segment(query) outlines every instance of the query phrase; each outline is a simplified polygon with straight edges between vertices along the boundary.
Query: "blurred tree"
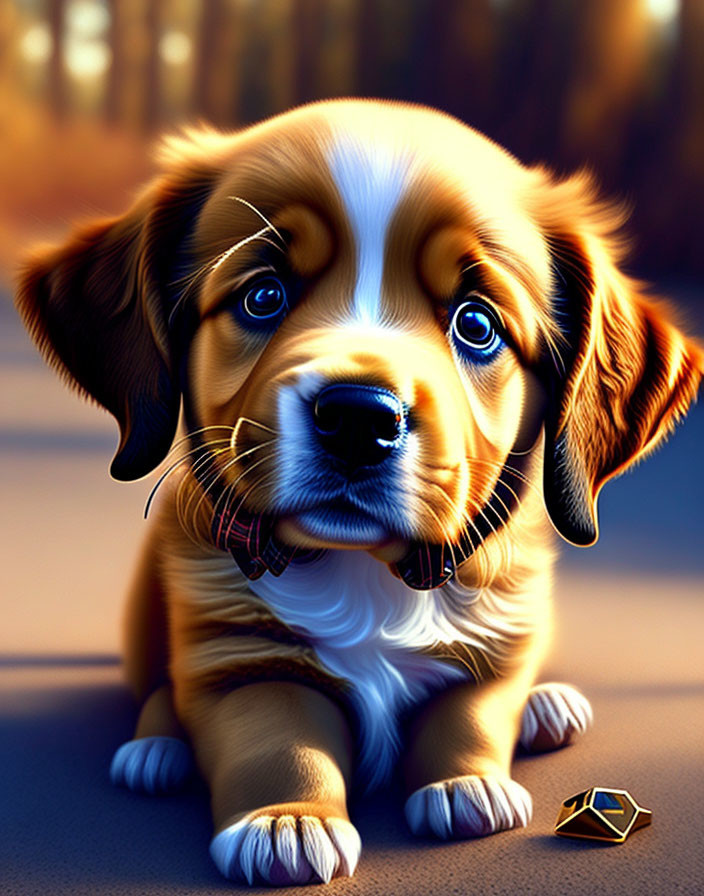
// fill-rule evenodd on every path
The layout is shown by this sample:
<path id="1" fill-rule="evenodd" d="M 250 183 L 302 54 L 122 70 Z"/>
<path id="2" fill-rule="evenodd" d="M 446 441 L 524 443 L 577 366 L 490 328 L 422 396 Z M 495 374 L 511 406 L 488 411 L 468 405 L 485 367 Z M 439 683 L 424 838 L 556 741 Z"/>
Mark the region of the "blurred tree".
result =
<path id="1" fill-rule="evenodd" d="M 380 85 L 379 72 L 380 56 L 378 10 L 378 0 L 357 0 L 356 57 L 356 79 L 355 92 L 362 96 L 371 96 L 380 95 L 379 89 Z"/>
<path id="2" fill-rule="evenodd" d="M 321 36 L 318 71 L 318 84 L 319 96 L 348 96 L 358 92 L 355 87 L 355 27 L 357 11 L 357 0 L 332 0 L 323 6 L 322 13 Z"/>
<path id="3" fill-rule="evenodd" d="M 262 14 L 257 30 L 261 42 L 268 45 L 268 51 L 264 57 L 267 61 L 268 71 L 264 115 L 272 115 L 285 110 L 297 104 L 296 53 L 295 0 L 264 0 Z M 320 60 L 322 49 L 322 25 L 319 21 L 316 26 L 318 30 L 318 41 L 315 62 L 311 72 L 313 89 L 310 99 L 316 99 L 325 94 L 319 82 Z M 321 20 L 324 13 L 325 7 L 333 4 L 335 0 L 328 0 L 320 6 Z"/>
<path id="4" fill-rule="evenodd" d="M 317 89 L 317 62 L 321 40 L 322 8 L 321 0 L 294 0 L 293 11 L 293 25 L 295 52 L 294 73 L 294 94 L 296 103 L 303 103 L 311 101 L 319 96 Z"/>
<path id="5" fill-rule="evenodd" d="M 355 92 L 365 96 L 422 101 L 417 92 L 423 80 L 422 63 L 423 48 L 427 36 L 422 27 L 424 11 L 428 0 L 400 5 L 392 0 L 358 0 L 357 26 L 355 38 L 357 45 L 357 81 Z"/>
<path id="6" fill-rule="evenodd" d="M 560 129 L 570 82 L 570 65 L 576 37 L 576 3 L 563 0 L 516 0 L 497 14 L 493 88 L 486 119 L 488 132 L 500 143 L 507 146 L 525 162 L 550 160 L 556 161 Z"/>
<path id="7" fill-rule="evenodd" d="M 680 18 L 673 55 L 674 62 L 670 90 L 661 97 L 654 129 L 655 152 L 651 154 L 651 165 L 644 171 L 640 189 L 653 201 L 648 218 L 641 223 L 642 243 L 646 257 L 666 264 L 678 275 L 684 269 L 704 274 L 704 254 L 701 247 L 701 218 L 704 205 L 704 53 L 704 4 L 699 0 L 682 0 Z M 655 190 L 646 189 L 654 184 L 658 185 Z"/>
<path id="8" fill-rule="evenodd" d="M 50 107 L 55 117 L 60 120 L 65 118 L 68 110 L 66 73 L 64 55 L 65 14 L 66 5 L 65 0 L 47 0 L 47 19 L 51 34 L 51 54 L 49 60 L 49 74 L 48 85 Z"/>
<path id="9" fill-rule="evenodd" d="M 0 111 L 17 125 L 43 116 L 34 101 L 41 96 L 52 116 L 72 125 L 98 108 L 104 121 L 122 127 L 136 146 L 157 128 L 187 119 L 203 118 L 221 127 L 245 124 L 306 101 L 338 95 L 364 95 L 427 103 L 445 109 L 504 145 L 527 163 L 541 160 L 564 172 L 586 163 L 594 169 L 607 191 L 633 198 L 642 256 L 652 263 L 685 264 L 692 271 L 704 271 L 698 228 L 704 191 L 704 0 L 677 0 L 670 11 L 648 0 L 380 0 L 103 0 L 110 13 L 109 34 L 90 34 L 90 15 L 78 21 L 88 7 L 69 0 L 0 0 Z M 108 39 L 112 62 L 104 76 L 95 54 L 105 54 Z"/>
<path id="10" fill-rule="evenodd" d="M 241 29 L 238 5 L 226 0 L 211 0 L 200 3 L 200 19 L 198 24 L 193 89 L 193 108 L 196 114 L 217 125 L 223 126 L 232 124 L 237 114 L 233 85 L 237 77 L 233 50 L 238 46 L 237 37 Z"/>
<path id="11" fill-rule="evenodd" d="M 15 68 L 17 63 L 16 54 L 18 31 L 17 12 L 13 0 L 0 0 L 0 92 L 0 96 L 4 96 L 6 91 L 11 87 L 15 72 Z"/>
<path id="12" fill-rule="evenodd" d="M 159 49 L 162 27 L 163 0 L 150 0 L 145 5 L 145 29 L 144 88 L 144 93 L 142 121 L 144 129 L 148 132 L 154 131 L 161 123 L 161 63 Z"/>
<path id="13" fill-rule="evenodd" d="M 492 8 L 489 0 L 474 0 L 470 4 L 463 0 L 447 0 L 443 5 L 443 14 L 439 16 L 437 5 L 430 2 L 420 5 L 416 27 L 419 31 L 421 51 L 413 60 L 416 99 L 431 105 L 438 106 L 480 128 L 485 127 L 492 119 L 490 106 L 493 84 L 492 74 L 495 50 Z"/>
<path id="14" fill-rule="evenodd" d="M 621 165 L 634 110 L 637 106 L 643 83 L 643 73 L 647 59 L 649 27 L 642 0 L 591 0 L 576 6 L 578 35 L 570 68 L 571 80 L 568 100 L 563 109 L 562 154 L 568 164 L 576 166 L 587 161 L 598 168 L 603 177 L 611 186 Z"/>
<path id="15" fill-rule="evenodd" d="M 317 21 L 309 16 L 311 9 L 299 7 L 299 0 L 260 0 L 247 6 L 244 27 L 246 35 L 238 62 L 238 68 L 246 88 L 240 94 L 241 123 L 249 123 L 282 111 L 302 101 L 314 91 L 317 68 L 317 57 L 311 60 L 301 60 L 301 56 L 317 46 Z M 310 37 L 302 34 L 306 22 L 313 30 Z"/>
<path id="16" fill-rule="evenodd" d="M 118 124 L 123 118 L 124 113 L 122 101 L 122 94 L 125 78 L 125 65 L 126 61 L 125 48 L 127 38 L 126 27 L 126 8 L 122 0 L 109 0 L 110 23 L 108 33 L 108 40 L 111 52 L 111 61 L 107 74 L 105 97 L 105 116 L 107 121 L 112 124 Z"/>

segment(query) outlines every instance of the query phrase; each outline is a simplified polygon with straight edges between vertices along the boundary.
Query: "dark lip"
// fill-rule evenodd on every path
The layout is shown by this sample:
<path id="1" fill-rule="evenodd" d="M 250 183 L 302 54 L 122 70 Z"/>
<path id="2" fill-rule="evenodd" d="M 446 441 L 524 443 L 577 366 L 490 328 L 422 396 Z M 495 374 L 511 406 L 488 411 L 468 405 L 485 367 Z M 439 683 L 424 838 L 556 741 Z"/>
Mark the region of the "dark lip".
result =
<path id="1" fill-rule="evenodd" d="M 323 501 L 294 509 L 281 511 L 275 515 L 279 518 L 294 518 L 303 515 L 318 512 L 322 514 L 331 513 L 354 520 L 367 521 L 386 527 L 383 521 L 366 509 L 345 501 Z"/>
<path id="2" fill-rule="evenodd" d="M 372 519 L 376 518 L 375 513 L 361 501 L 348 494 L 347 489 L 342 489 L 338 494 L 322 496 L 318 498 L 312 497 L 308 500 L 288 507 L 276 508 L 275 515 L 281 517 L 317 510 L 334 510 L 346 513 L 354 513 L 366 516 Z"/>
<path id="3" fill-rule="evenodd" d="M 306 514 L 319 512 L 324 515 L 328 511 L 348 518 L 350 523 L 354 520 L 375 525 L 385 530 L 389 540 L 407 537 L 404 533 L 398 531 L 385 520 L 368 508 L 346 498 L 324 498 L 317 501 L 306 502 L 305 505 L 288 508 L 277 509 L 275 516 L 279 520 L 296 518 Z"/>

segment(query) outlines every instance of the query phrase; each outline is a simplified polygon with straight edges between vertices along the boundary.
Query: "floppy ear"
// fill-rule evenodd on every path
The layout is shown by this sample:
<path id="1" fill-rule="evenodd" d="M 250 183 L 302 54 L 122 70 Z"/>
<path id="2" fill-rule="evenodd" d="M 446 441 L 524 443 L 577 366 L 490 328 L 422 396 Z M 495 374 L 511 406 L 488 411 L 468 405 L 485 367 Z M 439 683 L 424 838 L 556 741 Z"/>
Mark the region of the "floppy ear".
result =
<path id="1" fill-rule="evenodd" d="M 568 541 L 585 547 L 598 539 L 597 500 L 601 486 L 653 448 L 671 431 L 695 398 L 704 367 L 704 351 L 674 326 L 670 309 L 645 294 L 642 285 L 621 273 L 616 265 L 624 251 L 616 232 L 623 222 L 623 212 L 594 199 L 595 190 L 589 177 L 581 174 L 551 187 L 549 204 L 542 209 L 543 224 L 553 255 L 557 291 L 554 303 L 555 316 L 564 341 L 561 362 L 548 378 L 549 397 L 545 449 L 544 488 L 546 505 L 554 526 Z"/>
<path id="2" fill-rule="evenodd" d="M 15 301 L 22 319 L 47 361 L 64 375 L 82 394 L 93 398 L 114 415 L 120 427 L 120 441 L 110 472 L 118 480 L 133 480 L 150 472 L 168 452 L 177 426 L 180 402 L 176 351 L 169 333 L 168 316 L 175 299 L 174 281 L 182 272 L 187 239 L 199 207 L 209 189 L 213 174 L 205 169 L 182 166 L 152 184 L 125 216 L 84 226 L 62 247 L 38 252 L 27 262 L 21 276 Z"/>

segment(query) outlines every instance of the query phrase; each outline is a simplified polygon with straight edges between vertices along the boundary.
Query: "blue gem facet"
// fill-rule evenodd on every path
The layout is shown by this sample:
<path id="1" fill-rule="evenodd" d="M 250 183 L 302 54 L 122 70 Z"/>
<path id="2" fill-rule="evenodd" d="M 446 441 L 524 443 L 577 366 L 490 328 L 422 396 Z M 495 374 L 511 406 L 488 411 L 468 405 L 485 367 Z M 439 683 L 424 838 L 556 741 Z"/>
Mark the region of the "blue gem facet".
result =
<path id="1" fill-rule="evenodd" d="M 613 810 L 622 811 L 623 807 L 615 795 L 605 792 L 597 792 L 595 795 L 593 804 L 595 809 L 602 810 Z"/>

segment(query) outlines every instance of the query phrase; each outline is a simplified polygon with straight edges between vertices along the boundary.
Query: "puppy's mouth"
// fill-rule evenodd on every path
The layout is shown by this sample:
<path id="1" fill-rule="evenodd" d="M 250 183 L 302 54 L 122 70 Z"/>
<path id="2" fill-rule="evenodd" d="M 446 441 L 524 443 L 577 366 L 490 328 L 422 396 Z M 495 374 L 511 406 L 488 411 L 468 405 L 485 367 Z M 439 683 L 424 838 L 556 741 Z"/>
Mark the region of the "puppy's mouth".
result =
<path id="1" fill-rule="evenodd" d="M 278 536 L 282 539 L 306 548 L 349 548 L 382 549 L 391 543 L 404 544 L 405 542 L 383 521 L 377 515 L 349 500 L 326 501 L 295 512 L 281 515 L 276 530 Z"/>
<path id="2" fill-rule="evenodd" d="M 229 551 L 244 575 L 252 581 L 268 572 L 275 576 L 281 575 L 290 563 L 313 562 L 328 549 L 343 548 L 364 548 L 382 562 L 387 563 L 391 572 L 415 590 L 430 590 L 448 582 L 455 572 L 455 556 L 450 546 L 414 542 L 400 537 L 373 515 L 349 502 L 325 503 L 278 517 L 262 513 L 252 513 L 240 507 L 236 515 L 229 518 L 222 514 L 214 514 L 212 526 L 213 541 L 218 547 Z"/>
<path id="3" fill-rule="evenodd" d="M 215 501 L 211 527 L 213 543 L 222 550 L 229 551 L 244 575 L 252 581 L 267 572 L 280 576 L 290 564 L 314 561 L 328 549 L 364 549 L 388 566 L 390 572 L 415 590 L 431 590 L 444 584 L 454 577 L 456 568 L 472 555 L 485 538 L 503 524 L 520 496 L 518 488 L 509 488 L 500 479 L 494 489 L 497 507 L 487 503 L 482 514 L 473 520 L 471 528 L 464 527 L 452 543 L 420 540 L 410 531 L 402 509 L 396 506 L 404 501 L 378 501 L 379 483 L 333 482 L 316 482 L 316 496 L 303 489 L 293 502 L 271 507 L 262 511 L 251 511 L 240 501 L 224 501 L 224 509 L 218 510 L 219 501 Z"/>

